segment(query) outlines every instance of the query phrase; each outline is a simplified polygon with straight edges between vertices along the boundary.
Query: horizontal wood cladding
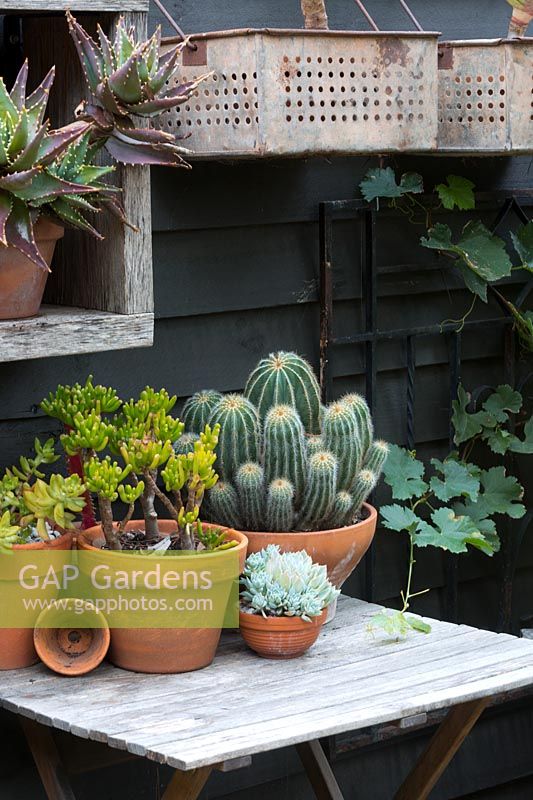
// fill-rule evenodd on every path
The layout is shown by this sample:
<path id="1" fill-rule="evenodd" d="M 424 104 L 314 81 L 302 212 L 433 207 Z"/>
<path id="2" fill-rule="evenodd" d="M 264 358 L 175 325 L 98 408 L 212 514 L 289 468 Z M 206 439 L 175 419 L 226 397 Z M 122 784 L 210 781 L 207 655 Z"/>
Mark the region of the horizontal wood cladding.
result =
<path id="1" fill-rule="evenodd" d="M 20 11 L 38 13 L 59 12 L 69 10 L 76 12 L 100 13 L 105 12 L 147 12 L 149 8 L 149 0 L 0 0 L 0 13 L 12 13 Z"/>

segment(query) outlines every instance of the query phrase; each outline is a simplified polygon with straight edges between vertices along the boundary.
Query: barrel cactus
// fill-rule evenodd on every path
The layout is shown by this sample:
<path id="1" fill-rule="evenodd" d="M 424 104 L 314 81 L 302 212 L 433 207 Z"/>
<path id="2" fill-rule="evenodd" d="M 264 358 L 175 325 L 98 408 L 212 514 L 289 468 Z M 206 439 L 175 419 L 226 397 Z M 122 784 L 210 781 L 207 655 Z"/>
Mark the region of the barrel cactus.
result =
<path id="1" fill-rule="evenodd" d="M 262 360 L 251 374 L 246 385 L 245 396 L 234 394 L 222 396 L 215 392 L 199 392 L 186 404 L 184 417 L 189 431 L 195 432 L 196 419 L 203 420 L 197 409 L 213 401 L 209 424 L 220 424 L 217 467 L 222 479 L 208 494 L 208 516 L 212 522 L 251 531 L 312 531 L 334 529 L 352 524 L 361 518 L 363 504 L 376 486 L 388 454 L 388 443 L 373 438 L 373 425 L 370 411 L 365 399 L 357 393 L 348 394 L 327 406 L 320 406 L 318 385 L 309 365 L 295 353 L 279 353 Z M 190 441 L 187 433 L 174 445 L 177 449 L 185 447 Z M 268 406 L 267 397 L 284 400 Z"/>
<path id="2" fill-rule="evenodd" d="M 297 409 L 307 434 L 320 434 L 321 405 L 320 400 L 320 387 L 310 364 L 296 353 L 280 351 L 261 360 L 249 377 L 243 394 L 257 407 L 261 420 L 265 419 L 268 410 L 274 405 L 287 404 Z"/>
<path id="3" fill-rule="evenodd" d="M 222 398 L 222 394 L 217 391 L 211 390 L 203 390 L 196 393 L 187 401 L 183 407 L 180 417 L 184 424 L 187 432 L 194 433 L 199 435 L 204 429 L 209 420 L 212 410 Z"/>

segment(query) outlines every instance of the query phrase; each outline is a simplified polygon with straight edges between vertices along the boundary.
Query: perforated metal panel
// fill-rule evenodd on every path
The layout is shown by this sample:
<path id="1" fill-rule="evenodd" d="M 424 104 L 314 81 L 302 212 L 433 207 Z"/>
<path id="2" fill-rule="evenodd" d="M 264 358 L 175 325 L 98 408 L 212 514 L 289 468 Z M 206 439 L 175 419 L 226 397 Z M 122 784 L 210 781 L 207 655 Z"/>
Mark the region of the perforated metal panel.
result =
<path id="1" fill-rule="evenodd" d="M 485 41 L 445 42 L 439 49 L 439 149 L 451 152 L 497 154 L 528 152 L 533 151 L 533 40 Z"/>
<path id="2" fill-rule="evenodd" d="M 260 155 L 302 155 L 316 153 L 340 153 L 426 151 L 436 148 L 437 131 L 437 35 L 424 33 L 403 34 L 290 31 L 233 31 L 194 37 L 197 50 L 184 50 L 179 80 L 190 80 L 212 69 L 213 74 L 202 84 L 189 102 L 163 115 L 162 124 L 166 129 L 191 135 L 188 144 L 198 157 L 256 157 Z"/>

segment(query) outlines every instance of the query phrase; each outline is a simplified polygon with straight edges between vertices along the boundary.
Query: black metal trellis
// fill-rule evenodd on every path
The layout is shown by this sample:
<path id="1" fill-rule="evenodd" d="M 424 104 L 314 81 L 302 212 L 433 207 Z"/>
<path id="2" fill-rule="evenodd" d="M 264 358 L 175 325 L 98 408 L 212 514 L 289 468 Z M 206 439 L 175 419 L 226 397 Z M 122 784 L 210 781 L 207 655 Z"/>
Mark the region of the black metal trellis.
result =
<path id="1" fill-rule="evenodd" d="M 378 270 L 376 264 L 376 215 L 377 211 L 363 200 L 321 202 L 319 209 L 320 241 L 320 375 L 324 403 L 331 399 L 333 379 L 330 362 L 331 347 L 359 345 L 364 351 L 366 397 L 373 415 L 376 407 L 377 347 L 379 342 L 395 340 L 404 342 L 406 381 L 406 419 L 405 442 L 410 449 L 414 448 L 415 436 L 416 347 L 420 337 L 443 335 L 447 337 L 448 347 L 450 419 L 452 402 L 456 397 L 461 378 L 461 360 L 463 336 L 472 330 L 501 327 L 504 338 L 504 382 L 515 385 L 516 348 L 512 317 L 508 314 L 481 320 L 467 320 L 460 326 L 451 322 L 388 330 L 379 330 L 377 324 L 378 300 Z M 343 219 L 353 219 L 362 221 L 361 253 L 364 314 L 364 330 L 347 336 L 336 336 L 334 332 L 334 266 L 333 262 L 334 222 Z M 502 537 L 503 556 L 502 560 L 500 606 L 498 628 L 504 630 L 509 628 L 511 619 L 512 586 L 521 540 L 533 516 L 532 510 L 527 515 L 514 535 Z M 523 223 L 530 222 L 523 205 L 533 205 L 533 190 L 513 190 L 477 194 L 478 208 L 502 203 L 491 227 L 492 232 L 498 232 L 512 213 Z M 458 621 L 458 557 L 450 555 L 445 560 L 446 591 L 445 596 L 446 617 L 451 621 Z M 373 545 L 365 556 L 365 600 L 374 600 L 375 558 Z M 530 279 L 519 293 L 515 305 L 520 308 L 533 288 L 533 279 Z M 404 266 L 391 266 L 386 269 L 388 274 L 402 271 Z M 450 425 L 450 445 L 453 446 L 453 432 Z"/>

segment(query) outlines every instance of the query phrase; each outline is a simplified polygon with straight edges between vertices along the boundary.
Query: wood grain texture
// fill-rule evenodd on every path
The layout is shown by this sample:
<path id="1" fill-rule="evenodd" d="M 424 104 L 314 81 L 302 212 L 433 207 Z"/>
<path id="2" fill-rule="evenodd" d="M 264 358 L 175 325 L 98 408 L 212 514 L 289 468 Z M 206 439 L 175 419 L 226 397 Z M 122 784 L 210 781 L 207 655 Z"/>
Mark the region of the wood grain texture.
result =
<path id="1" fill-rule="evenodd" d="M 0 321 L 0 351 L 2 361 L 6 362 L 73 354 L 151 346 L 153 342 L 153 315 L 148 313 L 127 315 L 60 306 L 42 306 L 40 314 L 36 317 L 24 320 Z"/>
<path id="2" fill-rule="evenodd" d="M 431 791 L 470 732 L 489 702 L 489 698 L 484 698 L 459 705 L 453 708 L 441 724 L 414 768 L 402 785 L 395 797 L 395 800 L 426 800 Z"/>
<path id="3" fill-rule="evenodd" d="M 431 637 L 413 635 L 396 645 L 368 635 L 368 623 L 379 607 L 344 597 L 335 622 L 326 628 L 315 646 L 301 659 L 285 663 L 262 661 L 246 649 L 237 635 L 227 637 L 209 670 L 175 676 L 146 676 L 127 673 L 105 665 L 91 675 L 90 681 L 76 678 L 65 682 L 38 666 L 20 673 L 0 674 L 0 703 L 6 709 L 48 725 L 184 770 L 216 765 L 222 761 L 311 740 L 335 733 L 358 729 L 486 697 L 533 684 L 533 643 L 506 635 L 435 621 Z M 238 703 L 229 701 L 238 686 Z"/>
<path id="4" fill-rule="evenodd" d="M 30 11 L 36 13 L 57 12 L 69 9 L 74 12 L 88 12 L 92 13 L 105 12 L 147 12 L 149 8 L 149 0 L 0 0 L 0 13 L 22 11 Z"/>
<path id="5" fill-rule="evenodd" d="M 184 772 L 177 770 L 174 774 L 162 797 L 162 800 L 197 800 L 198 797 L 208 780 L 213 768 L 208 766 L 192 770 L 188 772 Z"/>
<path id="6" fill-rule="evenodd" d="M 45 296 L 46 302 L 125 314 L 153 313 L 150 180 L 149 167 L 116 165 L 109 181 L 121 189 L 121 199 L 127 220 L 138 230 L 133 230 L 105 211 L 95 216 L 94 225 L 104 237 L 103 242 L 81 231 L 68 230 L 56 252 Z M 55 63 L 56 79 L 51 94 L 48 112 L 54 126 L 70 122 L 81 99 L 88 96 L 86 85 L 65 19 L 61 15 L 24 19 L 24 41 L 27 52 L 31 54 L 31 78 L 34 83 Z M 78 14 L 78 21 L 93 34 L 97 21 L 109 32 L 117 19 L 117 13 Z M 125 8 L 125 22 L 135 26 L 139 38 L 147 35 L 147 14 L 129 11 Z M 102 163 L 111 163 L 103 150 L 99 157 Z"/>

